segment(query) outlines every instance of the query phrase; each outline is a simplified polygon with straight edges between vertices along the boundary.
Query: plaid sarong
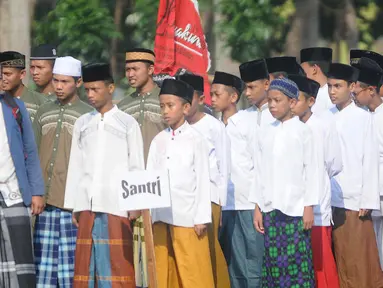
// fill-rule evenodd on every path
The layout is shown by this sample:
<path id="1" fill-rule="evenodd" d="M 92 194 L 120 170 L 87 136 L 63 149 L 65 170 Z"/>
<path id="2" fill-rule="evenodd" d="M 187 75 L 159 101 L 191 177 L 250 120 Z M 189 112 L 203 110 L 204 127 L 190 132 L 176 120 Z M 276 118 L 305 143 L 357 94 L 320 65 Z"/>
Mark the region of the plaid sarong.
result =
<path id="1" fill-rule="evenodd" d="M 56 288 L 58 283 L 60 287 L 70 288 L 73 286 L 74 266 L 75 249 L 76 245 L 77 228 L 72 224 L 72 213 L 52 206 L 47 206 L 44 212 L 37 216 L 34 231 L 34 243 L 37 283 L 37 288 Z"/>
<path id="2" fill-rule="evenodd" d="M 136 288 L 135 281 L 133 263 L 133 254 L 132 233 L 131 224 L 128 218 L 119 217 L 114 215 L 103 213 L 96 213 L 89 211 L 81 211 L 79 218 L 79 225 L 76 249 L 75 264 L 74 288 L 105 287 Z"/>
<path id="3" fill-rule="evenodd" d="M 311 231 L 305 231 L 303 228 L 303 222 L 302 217 L 294 217 L 288 216 L 277 210 L 262 214 L 265 232 L 264 237 L 264 242 L 265 248 L 262 281 L 262 287 L 277 287 L 314 288 L 315 284 L 311 245 Z"/>
<path id="4" fill-rule="evenodd" d="M 32 288 L 36 287 L 35 268 L 33 256 L 33 252 L 32 237 L 30 212 L 26 206 L 22 203 L 17 204 L 7 208 L 0 193 L 0 288 Z"/>
<path id="5" fill-rule="evenodd" d="M 146 251 L 144 231 L 143 216 L 141 216 L 134 221 L 133 230 L 133 242 L 134 260 L 134 264 L 136 283 L 136 288 L 147 288 L 148 286 L 147 258 Z"/>

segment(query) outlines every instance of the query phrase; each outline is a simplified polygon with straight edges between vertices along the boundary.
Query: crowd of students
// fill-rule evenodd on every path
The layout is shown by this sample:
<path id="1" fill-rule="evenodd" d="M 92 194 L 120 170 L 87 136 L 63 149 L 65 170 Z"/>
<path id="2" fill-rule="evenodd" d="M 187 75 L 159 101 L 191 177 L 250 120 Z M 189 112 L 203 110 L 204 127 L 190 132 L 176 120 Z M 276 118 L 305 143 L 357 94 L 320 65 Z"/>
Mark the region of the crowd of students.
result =
<path id="1" fill-rule="evenodd" d="M 250 61 L 239 65 L 239 77 L 220 71 L 215 72 L 211 87 L 212 107 L 219 119 L 203 111 L 204 81 L 201 76 L 187 73 L 166 79 L 158 86 L 152 79 L 156 55 L 150 50 L 138 48 L 126 52 L 126 78 L 136 91 L 117 104 L 113 103 L 114 82 L 108 63 L 92 63 L 85 65 L 73 57 L 57 57 L 55 46 L 42 45 L 32 50 L 30 71 L 38 91 L 30 91 L 22 83 L 25 73 L 25 56 L 15 51 L 0 52 L 1 76 L 0 121 L 0 286 L 5 288 L 44 287 L 148 287 L 148 266 L 155 264 L 157 287 L 246 288 L 260 287 L 383 288 L 383 217 L 381 213 L 383 189 L 383 108 L 382 102 L 383 56 L 371 51 L 350 50 L 350 65 L 332 63 L 332 49 L 319 47 L 302 49 L 299 64 L 295 57 L 277 57 Z M 155 258 L 150 258 L 144 231 L 148 216 L 138 211 L 120 211 L 118 196 L 111 181 L 116 167 L 124 167 L 130 170 L 168 170 L 172 207 L 152 209 L 151 216 Z M 238 111 L 237 104 L 241 97 L 248 97 L 249 109 Z M 88 103 L 80 100 L 78 89 L 84 85 Z"/>

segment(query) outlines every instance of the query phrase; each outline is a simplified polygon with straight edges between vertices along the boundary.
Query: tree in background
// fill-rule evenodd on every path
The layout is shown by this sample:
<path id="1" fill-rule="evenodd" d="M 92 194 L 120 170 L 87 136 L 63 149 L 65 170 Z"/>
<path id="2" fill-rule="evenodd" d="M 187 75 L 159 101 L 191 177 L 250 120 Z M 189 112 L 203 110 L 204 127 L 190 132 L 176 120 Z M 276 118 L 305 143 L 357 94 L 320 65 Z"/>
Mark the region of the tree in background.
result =
<path id="1" fill-rule="evenodd" d="M 67 0 L 63 1 L 57 1 L 56 7 L 39 20 L 34 22 L 33 36 L 33 45 L 36 45 L 49 42 L 58 46 L 58 51 L 60 55 L 71 55 L 80 59 L 85 62 L 96 61 L 109 61 L 110 56 L 111 41 L 116 38 L 121 38 L 122 34 L 116 31 L 114 21 L 109 9 L 104 5 L 103 1 L 97 0 Z"/>

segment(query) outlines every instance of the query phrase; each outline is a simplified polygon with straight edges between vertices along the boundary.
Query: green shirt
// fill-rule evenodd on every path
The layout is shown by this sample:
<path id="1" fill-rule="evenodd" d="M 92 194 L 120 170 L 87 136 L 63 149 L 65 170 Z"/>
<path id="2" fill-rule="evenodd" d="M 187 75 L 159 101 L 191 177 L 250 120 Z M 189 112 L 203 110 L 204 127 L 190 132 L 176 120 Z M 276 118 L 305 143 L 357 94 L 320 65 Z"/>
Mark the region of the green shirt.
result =
<path id="1" fill-rule="evenodd" d="M 29 113 L 32 123 L 33 121 L 36 113 L 40 106 L 49 101 L 48 100 L 43 94 L 30 90 L 26 87 L 24 85 L 24 88 L 20 97 L 19 97 L 25 104 L 26 108 Z"/>
<path id="2" fill-rule="evenodd" d="M 120 101 L 117 105 L 119 109 L 135 118 L 140 125 L 143 138 L 144 146 L 144 150 L 145 164 L 146 162 L 151 142 L 156 135 L 167 127 L 167 126 L 162 117 L 159 102 L 159 98 L 160 88 L 156 85 L 151 91 L 147 93 L 139 94 L 137 91 L 126 97 Z"/>
<path id="3" fill-rule="evenodd" d="M 58 100 L 48 102 L 40 107 L 37 112 L 33 123 L 33 127 L 39 152 L 41 166 L 45 183 L 45 195 L 47 204 L 63 209 L 64 202 L 65 188 L 72 138 L 73 129 L 75 121 L 82 115 L 87 113 L 93 111 L 92 107 L 78 99 L 72 103 L 64 105 L 60 104 Z"/>

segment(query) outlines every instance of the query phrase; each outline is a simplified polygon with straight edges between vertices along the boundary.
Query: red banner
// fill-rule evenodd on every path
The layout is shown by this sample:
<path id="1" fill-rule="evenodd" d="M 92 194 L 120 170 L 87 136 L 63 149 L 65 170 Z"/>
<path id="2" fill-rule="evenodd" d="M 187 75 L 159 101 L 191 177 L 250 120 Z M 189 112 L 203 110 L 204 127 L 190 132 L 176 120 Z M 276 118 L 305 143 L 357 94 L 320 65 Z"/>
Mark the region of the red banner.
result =
<path id="1" fill-rule="evenodd" d="M 205 80 L 205 102 L 211 105 L 210 90 L 207 73 L 210 68 L 210 57 L 198 9 L 198 4 L 197 0 L 160 0 L 154 49 L 156 55 L 155 74 L 168 74 L 172 76 L 176 75 L 178 71 L 185 69 L 195 74 L 203 76 Z"/>

